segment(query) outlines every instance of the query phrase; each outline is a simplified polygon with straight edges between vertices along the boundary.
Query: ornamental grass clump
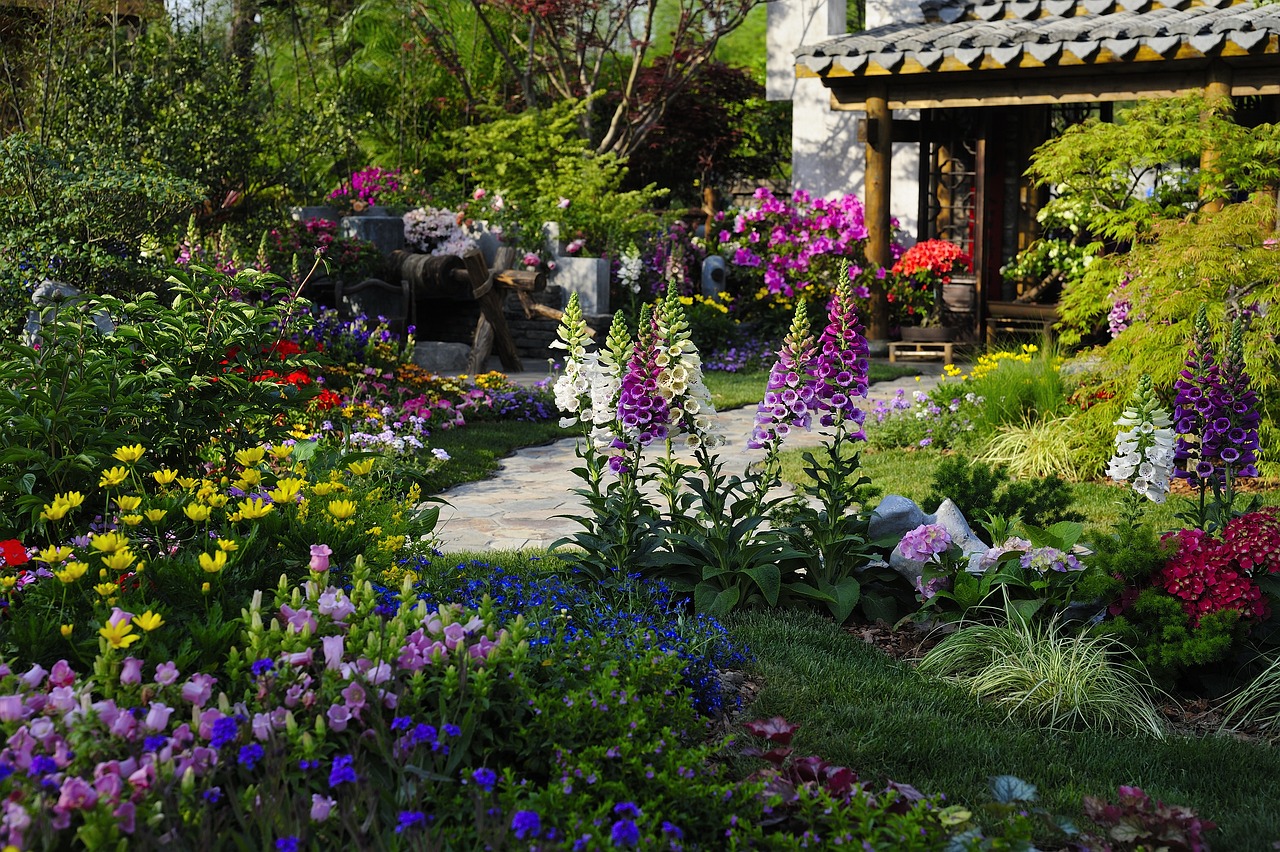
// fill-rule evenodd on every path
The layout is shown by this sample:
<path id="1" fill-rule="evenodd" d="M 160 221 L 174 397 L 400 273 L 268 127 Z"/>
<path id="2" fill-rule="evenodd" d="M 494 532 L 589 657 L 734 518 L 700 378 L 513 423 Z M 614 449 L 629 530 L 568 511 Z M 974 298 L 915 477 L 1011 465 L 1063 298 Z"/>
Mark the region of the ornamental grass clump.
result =
<path id="1" fill-rule="evenodd" d="M 1057 621 L 1034 625 L 1007 608 L 1005 625 L 971 624 L 950 635 L 926 654 L 917 669 L 923 674 L 949 679 L 979 698 L 1006 708 L 1011 716 L 1023 716 L 1044 727 L 1054 730 L 1086 729 L 1165 736 L 1163 723 L 1149 696 L 1153 687 L 1142 669 L 1117 661 L 1124 648 L 1115 639 L 1065 632 Z"/>

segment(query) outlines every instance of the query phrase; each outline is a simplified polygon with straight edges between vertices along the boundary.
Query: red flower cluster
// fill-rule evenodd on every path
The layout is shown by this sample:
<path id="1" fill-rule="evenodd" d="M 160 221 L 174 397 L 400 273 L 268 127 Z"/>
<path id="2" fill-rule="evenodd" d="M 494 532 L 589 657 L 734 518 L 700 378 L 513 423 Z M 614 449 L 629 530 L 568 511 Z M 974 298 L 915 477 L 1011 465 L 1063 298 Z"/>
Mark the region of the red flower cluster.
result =
<path id="1" fill-rule="evenodd" d="M 339 394 L 327 388 L 321 390 L 319 394 L 310 401 L 310 405 L 314 410 L 325 411 L 333 409 L 343 404 L 343 397 Z"/>
<path id="2" fill-rule="evenodd" d="M 29 559 L 26 548 L 16 539 L 0 541 L 0 566 L 13 568 L 25 564 Z"/>
<path id="3" fill-rule="evenodd" d="M 972 267 L 972 259 L 957 246 L 947 241 L 934 239 L 918 243 L 907 250 L 894 265 L 891 271 L 896 274 L 912 276 L 921 273 L 941 277 L 944 283 L 949 283 L 949 276 L 957 272 L 970 272 Z"/>
<path id="4" fill-rule="evenodd" d="M 1234 560 L 1240 568 L 1254 576 L 1265 574 L 1280 574 L 1280 508 L 1269 507 L 1235 518 L 1226 525 L 1221 550 L 1224 555 Z"/>
<path id="5" fill-rule="evenodd" d="M 1201 618 L 1210 613 L 1231 609 L 1239 610 L 1242 618 L 1261 620 L 1269 616 L 1269 608 L 1260 588 L 1253 580 L 1255 561 L 1251 559 L 1247 567 L 1237 559 L 1236 545 L 1217 541 L 1200 529 L 1185 529 L 1165 535 L 1164 539 L 1176 538 L 1178 550 L 1155 578 L 1156 585 L 1182 602 L 1184 610 L 1194 625 L 1198 625 Z M 1254 522 L 1250 521 L 1242 529 L 1252 530 Z M 1273 513 L 1268 517 L 1272 523 L 1277 522 Z M 1238 532 L 1239 536 L 1249 536 L 1248 532 Z M 1236 521 L 1254 517 L 1248 514 Z"/>

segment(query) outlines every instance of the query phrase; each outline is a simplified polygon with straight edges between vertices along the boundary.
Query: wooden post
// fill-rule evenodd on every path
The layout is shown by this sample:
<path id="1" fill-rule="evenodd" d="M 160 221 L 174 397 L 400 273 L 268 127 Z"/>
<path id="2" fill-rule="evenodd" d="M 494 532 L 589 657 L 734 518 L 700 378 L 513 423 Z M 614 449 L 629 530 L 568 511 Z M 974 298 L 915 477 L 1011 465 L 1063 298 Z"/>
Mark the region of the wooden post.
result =
<path id="1" fill-rule="evenodd" d="M 867 112 L 866 155 L 866 193 L 865 222 L 868 234 L 867 245 L 867 259 L 874 266 L 887 269 L 892 266 L 890 208 L 892 150 L 892 114 L 888 107 L 886 90 L 883 84 L 874 88 L 866 99 Z M 887 295 L 883 282 L 874 278 L 870 284 L 871 298 L 867 337 L 871 340 L 886 341 L 889 336 L 889 315 Z"/>
<path id="2" fill-rule="evenodd" d="M 1204 92 L 1207 110 L 1201 116 L 1203 122 L 1208 120 L 1212 114 L 1228 115 L 1231 107 L 1231 71 L 1223 62 L 1212 62 L 1207 71 Z M 1201 154 L 1200 169 L 1203 176 L 1216 173 L 1219 152 L 1211 141 L 1204 148 Z M 1209 212 L 1216 212 L 1222 209 L 1224 202 L 1220 194 L 1210 198 L 1202 206 L 1202 210 Z M 1202 201 L 1209 195 L 1206 186 L 1202 179 L 1200 194 Z"/>
<path id="3" fill-rule="evenodd" d="M 496 273 L 508 270 L 515 262 L 515 250 L 508 247 L 501 247 L 495 260 L 495 271 L 489 271 L 480 252 L 475 250 L 464 255 L 463 260 L 470 277 L 474 296 L 480 304 L 481 312 L 474 337 L 469 369 L 472 374 L 480 373 L 491 348 L 495 343 L 503 366 L 507 371 L 522 372 L 523 366 L 503 313 L 503 292 L 495 283 Z"/>

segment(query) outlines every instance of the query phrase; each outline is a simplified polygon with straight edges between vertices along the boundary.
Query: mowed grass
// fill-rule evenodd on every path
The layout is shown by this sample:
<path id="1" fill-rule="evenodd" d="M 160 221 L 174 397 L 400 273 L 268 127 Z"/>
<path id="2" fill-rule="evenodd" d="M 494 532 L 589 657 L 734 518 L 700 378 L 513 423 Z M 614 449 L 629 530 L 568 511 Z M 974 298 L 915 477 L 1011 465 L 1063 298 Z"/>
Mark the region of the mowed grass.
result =
<path id="1" fill-rule="evenodd" d="M 784 615 L 760 613 L 740 615 L 730 622 L 732 634 L 754 652 L 763 687 L 744 719 L 782 716 L 802 726 L 793 745 L 798 756 L 813 754 L 855 770 L 863 780 L 891 780 L 911 784 L 926 793 L 945 793 L 950 801 L 976 808 L 988 801 L 988 778 L 1009 773 L 1037 785 L 1043 805 L 1053 812 L 1079 819 L 1083 795 L 1114 799 L 1119 785 L 1138 785 L 1159 801 L 1189 806 L 1221 827 L 1208 837 L 1214 849 L 1265 850 L 1280 837 L 1280 752 L 1268 746 L 1222 737 L 1158 739 L 1079 732 L 1053 732 L 1007 717 L 1003 710 L 980 704 L 958 688 L 922 676 L 818 616 L 789 612 Z"/>
<path id="2" fill-rule="evenodd" d="M 933 476 L 944 455 L 941 451 L 922 449 L 873 450 L 863 447 L 861 451 L 861 471 L 871 479 L 873 488 L 878 490 L 880 495 L 897 494 L 916 501 L 928 513 L 937 507 L 922 503 L 932 489 Z M 1120 503 L 1125 493 L 1125 486 L 1105 481 L 1069 483 L 1075 508 L 1087 517 L 1085 536 L 1108 532 L 1120 518 Z M 1158 530 L 1171 530 L 1182 526 L 1177 519 L 1178 514 L 1190 508 L 1191 495 L 1184 492 L 1170 495 L 1164 504 L 1146 503 L 1145 518 Z M 783 480 L 798 484 L 804 480 L 802 450 L 788 450 L 781 454 Z M 1263 506 L 1280 506 L 1280 483 L 1259 483 L 1258 495 Z M 973 526 L 977 528 L 976 519 L 970 519 Z"/>

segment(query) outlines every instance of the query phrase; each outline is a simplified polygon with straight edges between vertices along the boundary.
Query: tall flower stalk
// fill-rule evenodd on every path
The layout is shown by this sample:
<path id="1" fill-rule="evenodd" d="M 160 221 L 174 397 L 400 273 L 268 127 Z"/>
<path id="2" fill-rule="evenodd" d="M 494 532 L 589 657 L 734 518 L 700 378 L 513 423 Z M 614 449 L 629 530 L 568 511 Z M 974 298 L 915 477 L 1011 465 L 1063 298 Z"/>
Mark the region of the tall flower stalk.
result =
<path id="1" fill-rule="evenodd" d="M 1115 425 L 1121 427 L 1115 438 L 1116 450 L 1108 465 L 1107 475 L 1116 482 L 1131 483 L 1131 488 L 1123 502 L 1123 522 L 1131 526 L 1136 525 L 1141 514 L 1143 499 L 1158 503 L 1164 503 L 1170 488 L 1170 478 L 1173 468 L 1175 438 L 1169 413 L 1157 403 L 1151 376 L 1144 374 L 1140 378 L 1136 389 Z"/>
<path id="2" fill-rule="evenodd" d="M 1177 475 L 1187 478 L 1198 491 L 1198 502 L 1192 517 L 1198 528 L 1206 530 L 1223 525 L 1235 516 L 1236 480 L 1259 475 L 1255 465 L 1260 416 L 1257 410 L 1257 395 L 1251 388 L 1243 353 L 1243 326 L 1239 317 L 1234 322 L 1223 357 L 1219 360 L 1204 305 L 1196 315 L 1192 346 L 1183 370 L 1175 384 L 1177 394 L 1173 418 L 1178 437 L 1175 447 L 1175 458 L 1181 464 Z"/>
<path id="3" fill-rule="evenodd" d="M 793 594 L 824 603 L 839 622 L 847 619 L 861 598 L 861 586 L 853 572 L 864 563 L 865 521 L 854 512 L 856 488 L 870 481 L 859 474 L 859 455 L 845 453 L 846 445 L 866 438 L 862 428 L 866 413 L 853 401 L 867 395 L 868 348 L 855 306 L 853 289 L 847 275 L 840 275 L 828 309 L 827 323 L 815 344 L 811 342 L 806 314 L 800 309 L 773 370 L 765 399 L 758 410 L 751 446 L 766 450 L 772 460 L 781 442 L 794 426 L 808 427 L 814 414 L 829 432 L 823 443 L 823 458 L 820 463 L 813 453 L 804 453 L 805 471 L 810 481 L 802 490 L 811 500 L 801 505 L 795 530 L 797 551 L 808 552 L 805 579 L 790 585 Z"/>

